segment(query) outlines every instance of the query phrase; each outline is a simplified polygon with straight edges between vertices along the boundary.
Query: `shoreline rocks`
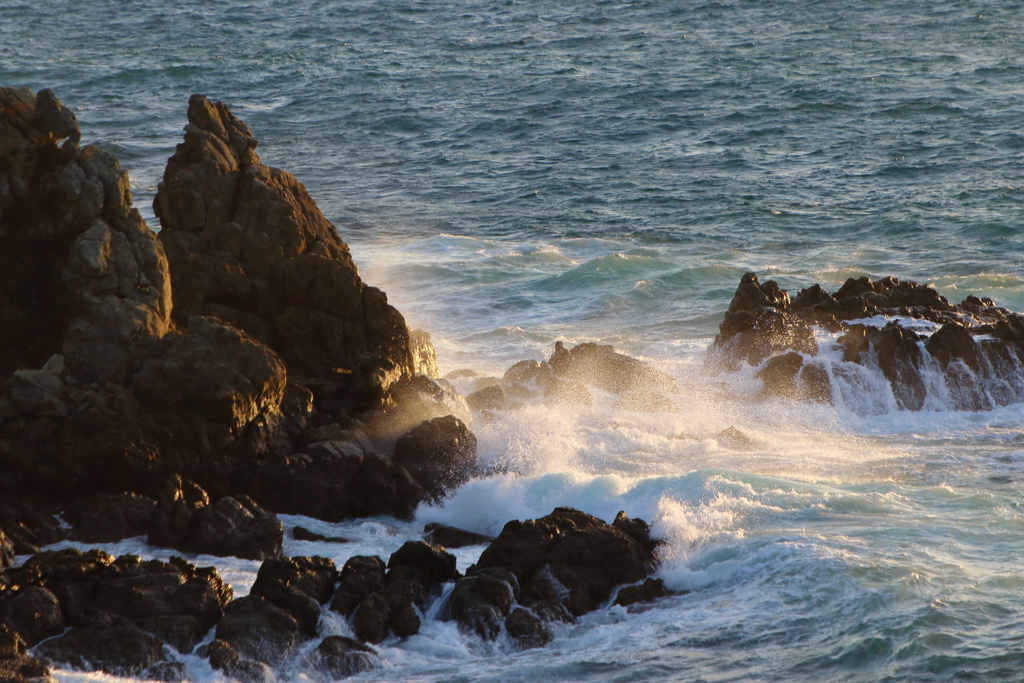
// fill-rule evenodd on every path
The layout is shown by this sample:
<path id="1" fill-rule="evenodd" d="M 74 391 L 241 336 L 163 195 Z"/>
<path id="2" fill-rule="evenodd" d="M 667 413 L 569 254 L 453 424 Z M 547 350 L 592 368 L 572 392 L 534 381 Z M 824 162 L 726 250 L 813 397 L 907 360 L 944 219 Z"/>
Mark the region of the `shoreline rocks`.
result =
<path id="1" fill-rule="evenodd" d="M 816 326 L 837 336 L 832 347 L 844 362 L 877 369 L 889 384 L 897 407 L 906 410 L 922 410 L 930 392 L 940 388 L 951 408 L 959 410 L 985 410 L 1024 399 L 1024 384 L 1012 381 L 1024 367 L 1024 315 L 996 306 L 992 300 L 970 296 L 955 306 L 929 286 L 889 277 L 874 281 L 868 278 L 850 279 L 833 295 L 818 285 L 806 288 L 793 299 L 772 280 L 761 283 L 753 272 L 743 276 L 716 337 L 705 358 L 704 373 L 712 375 L 735 371 L 744 365 L 756 366 L 766 394 L 811 401 L 832 402 L 832 374 L 845 372 L 822 356 L 814 331 Z M 922 333 L 908 328 L 904 320 L 927 322 L 934 331 Z M 881 316 L 886 322 L 878 323 L 871 319 Z"/>
<path id="2" fill-rule="evenodd" d="M 353 556 L 338 570 L 330 559 L 317 556 L 264 559 L 248 595 L 237 599 L 214 567 L 197 567 L 176 556 L 165 562 L 126 555 L 116 558 L 101 550 L 42 551 L 0 574 L 0 671 L 24 670 L 36 678 L 45 675 L 47 665 L 159 680 L 184 680 L 189 673 L 164 647 L 209 658 L 211 666 L 240 681 L 272 681 L 275 667 L 295 664 L 342 677 L 376 667 L 376 652 L 369 644 L 416 635 L 428 610 L 457 623 L 464 632 L 492 641 L 505 633 L 520 648 L 541 647 L 552 639 L 552 622 L 574 623 L 577 617 L 611 602 L 624 606 L 669 596 L 662 582 L 647 577 L 657 566 L 658 541 L 651 539 L 647 523 L 620 513 L 611 524 L 571 508 L 558 508 L 538 520 L 510 521 L 463 577 L 456 569 L 456 558 L 441 547 L 421 541 L 408 541 L 388 558 Z M 357 639 L 324 634 L 322 617 L 328 609 L 346 618 Z M 299 662 L 295 657 L 304 643 L 322 638 L 312 655 Z M 212 630 L 215 639 L 196 650 Z"/>

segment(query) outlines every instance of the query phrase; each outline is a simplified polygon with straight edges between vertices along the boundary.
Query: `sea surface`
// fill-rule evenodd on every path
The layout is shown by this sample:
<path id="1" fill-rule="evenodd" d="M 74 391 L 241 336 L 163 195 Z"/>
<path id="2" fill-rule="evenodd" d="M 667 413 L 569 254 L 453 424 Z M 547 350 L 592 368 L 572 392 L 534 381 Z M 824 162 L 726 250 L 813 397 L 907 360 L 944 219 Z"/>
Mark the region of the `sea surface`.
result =
<path id="1" fill-rule="evenodd" d="M 834 375 L 835 406 L 760 399 L 753 369 L 715 378 L 701 374 L 702 360 L 742 273 L 752 270 L 794 292 L 817 281 L 833 292 L 849 277 L 890 275 L 932 284 L 955 303 L 972 293 L 1024 310 L 1024 3 L 1015 1 L 620 1 L 197 0 L 0 0 L 0 84 L 50 88 L 78 114 L 84 138 L 116 153 L 130 173 L 135 201 L 155 230 L 151 199 L 184 125 L 187 97 L 198 92 L 229 104 L 260 138 L 262 160 L 296 174 L 351 247 L 364 279 L 384 289 L 413 325 L 432 332 L 443 375 L 461 368 L 496 376 L 518 359 L 546 359 L 556 341 L 610 343 L 679 378 L 674 411 L 634 414 L 599 392 L 594 408 L 555 409 L 539 404 L 474 425 L 483 461 L 509 473 L 472 481 L 438 507 L 422 507 L 411 524 L 384 517 L 336 525 L 285 516 L 285 523 L 353 539 L 346 545 L 286 541 L 287 554 L 324 554 L 341 564 L 352 554 L 389 554 L 433 520 L 495 535 L 507 520 L 535 517 L 567 504 L 609 520 L 621 509 L 647 519 L 665 542 L 658 576 L 681 594 L 646 607 L 598 609 L 543 648 L 519 653 L 505 637 L 492 644 L 462 634 L 428 607 L 421 634 L 381 645 L 382 666 L 355 681 L 584 681 L 1021 681 L 1024 671 L 1024 404 L 958 413 L 937 393 L 918 414 L 900 411 L 877 373 L 846 384 Z M 216 564 L 242 596 L 254 580 L 257 563 L 199 556 L 192 561 Z M 171 653 L 188 664 L 192 680 L 211 683 L 220 677 L 195 655 Z M 171 554 L 133 538 L 106 549 L 160 557 Z M 60 681 L 110 681 L 106 675 L 58 671 Z M 315 680 L 299 659 L 283 675 L 297 681 Z M 350 634 L 349 625 L 327 615 L 322 633 Z M 456 551 L 463 570 L 483 549 Z M 749 436 L 746 442 L 719 436 L 729 426 Z"/>

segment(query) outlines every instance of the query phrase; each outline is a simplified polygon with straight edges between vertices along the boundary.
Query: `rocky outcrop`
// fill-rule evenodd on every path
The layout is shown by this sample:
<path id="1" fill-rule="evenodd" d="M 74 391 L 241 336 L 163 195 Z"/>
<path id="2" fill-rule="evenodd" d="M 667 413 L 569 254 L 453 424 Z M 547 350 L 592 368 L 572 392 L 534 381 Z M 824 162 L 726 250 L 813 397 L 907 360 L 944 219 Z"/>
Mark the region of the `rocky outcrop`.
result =
<path id="1" fill-rule="evenodd" d="M 47 650 L 46 659 L 78 668 L 89 668 L 84 661 L 111 673 L 136 675 L 144 668 L 163 660 L 162 643 L 170 644 L 181 652 L 189 652 L 220 619 L 224 607 L 231 598 L 231 589 L 224 584 L 214 568 L 198 568 L 177 557 L 166 563 L 157 560 L 143 561 L 136 557 L 124 556 L 116 559 L 102 551 L 61 550 L 38 553 L 19 567 L 6 570 L 0 578 L 0 622 L 30 644 L 61 633 L 68 626 L 74 628 Z M 125 636 L 124 642 L 142 642 L 141 652 L 160 651 L 160 659 L 142 662 L 126 658 L 128 669 L 116 669 L 120 649 L 108 665 L 90 657 L 104 657 L 106 649 L 122 646 L 107 642 L 103 631 L 114 629 Z M 137 636 L 139 629 L 148 635 Z"/>
<path id="2" fill-rule="evenodd" d="M 380 558 L 359 556 L 350 558 L 341 571 L 341 581 L 331 603 L 331 609 L 351 618 L 356 636 L 363 642 L 380 643 L 390 632 L 399 637 L 407 637 L 418 633 L 421 622 L 417 609 L 439 594 L 441 585 L 458 577 L 455 558 L 442 548 L 421 542 L 409 541 L 391 556 L 386 566 Z"/>
<path id="3" fill-rule="evenodd" d="M 153 205 L 162 227 L 159 238 L 168 255 L 177 321 L 183 323 L 193 316 L 217 316 L 269 345 L 284 358 L 295 375 L 328 380 L 316 397 L 323 407 L 367 408 L 379 402 L 394 381 L 421 371 L 437 373 L 428 337 L 412 340 L 406 322 L 381 291 L 362 282 L 348 249 L 294 175 L 262 164 L 255 152 L 258 143 L 246 125 L 237 119 L 226 106 L 198 95 L 190 97 L 185 138 L 169 161 Z"/>
<path id="4" fill-rule="evenodd" d="M 347 247 L 294 176 L 260 163 L 251 131 L 223 105 L 199 96 L 190 98 L 185 138 L 169 161 L 153 206 L 163 227 L 158 238 L 132 207 L 127 175 L 114 157 L 94 146 L 81 147 L 76 117 L 48 91 L 0 89 L 0 330 L 0 488 L 20 496 L 38 494 L 66 504 L 101 493 L 121 497 L 67 509 L 82 541 L 144 533 L 148 507 L 170 475 L 183 475 L 211 491 L 216 502 L 194 511 L 191 537 L 162 543 L 194 552 L 219 552 L 259 558 L 275 556 L 273 548 L 252 550 L 250 527 L 272 524 L 258 507 L 331 519 L 371 514 L 408 516 L 429 490 L 438 495 L 437 463 L 390 457 L 396 439 L 426 420 L 469 413 L 457 392 L 437 378 L 436 356 L 427 332 L 412 333 L 382 292 L 362 282 Z M 3 524 L 16 550 L 39 547 L 30 535 Z M 421 470 L 427 481 L 418 482 L 409 469 Z M 423 458 L 435 457 L 438 448 L 425 448 Z M 464 427 L 461 444 L 473 439 Z"/>
<path id="5" fill-rule="evenodd" d="M 488 639 L 496 638 L 504 622 L 508 633 L 523 647 L 539 647 L 550 640 L 551 634 L 546 622 L 557 621 L 570 622 L 605 603 L 617 585 L 641 580 L 655 568 L 657 543 L 651 539 L 645 522 L 619 514 L 612 525 L 577 510 L 558 507 L 548 516 L 535 520 L 509 522 L 463 579 L 457 582 L 444 608 L 444 617 L 457 621 L 462 629 Z"/>
<path id="6" fill-rule="evenodd" d="M 1024 400 L 1024 334 L 1024 316 L 994 305 L 994 301 L 971 296 L 955 306 L 929 286 L 889 277 L 874 281 L 868 278 L 850 279 L 832 295 L 818 285 L 804 289 L 793 299 L 773 281 L 761 283 L 753 272 L 744 275 L 705 360 L 705 371 L 710 374 L 735 371 L 745 364 L 756 366 L 766 394 L 805 400 L 829 402 L 833 399 L 832 375 L 848 373 L 834 358 L 878 371 L 889 384 L 895 404 L 904 410 L 922 410 L 932 394 L 950 409 L 983 410 Z M 820 349 L 814 328 L 835 336 L 828 349 Z"/>

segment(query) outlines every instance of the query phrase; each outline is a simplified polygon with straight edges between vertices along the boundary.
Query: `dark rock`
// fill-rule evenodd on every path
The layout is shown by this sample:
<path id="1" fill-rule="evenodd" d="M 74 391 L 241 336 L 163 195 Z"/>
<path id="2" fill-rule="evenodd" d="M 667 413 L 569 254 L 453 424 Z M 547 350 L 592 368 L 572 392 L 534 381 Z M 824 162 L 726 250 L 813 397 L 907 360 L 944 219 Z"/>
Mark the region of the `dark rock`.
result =
<path id="1" fill-rule="evenodd" d="M 466 402 L 473 411 L 490 410 L 502 410 L 506 408 L 508 404 L 504 390 L 500 385 L 493 385 L 475 392 L 466 397 Z"/>
<path id="2" fill-rule="evenodd" d="M 16 557 L 15 547 L 13 542 L 3 531 L 0 527 L 0 572 L 15 563 Z"/>
<path id="3" fill-rule="evenodd" d="M 638 518 L 629 518 L 624 511 L 619 511 L 611 525 L 622 531 L 635 540 L 651 554 L 662 544 L 662 541 L 653 539 L 650 534 L 650 526 L 645 520 Z"/>
<path id="4" fill-rule="evenodd" d="M 217 626 L 216 638 L 227 642 L 242 657 L 274 666 L 279 665 L 288 657 L 299 642 L 299 624 L 291 614 L 258 596 L 247 596 L 233 601 L 225 608 L 224 615 Z"/>
<path id="5" fill-rule="evenodd" d="M 113 495 L 102 495 L 90 497 L 68 506 L 64 513 L 64 517 L 74 528 L 71 538 L 86 543 L 104 543 L 115 542 L 128 537 L 147 535 L 149 530 L 156 503 L 153 499 L 135 494 L 124 493 Z"/>
<path id="6" fill-rule="evenodd" d="M 148 542 L 152 545 L 167 547 L 176 547 L 191 530 L 195 511 L 209 505 L 209 497 L 203 489 L 193 482 L 183 479 L 176 474 L 165 482 L 160 492 L 155 509 L 152 514 Z"/>
<path id="7" fill-rule="evenodd" d="M 389 389 L 383 411 L 376 419 L 372 420 L 369 428 L 378 438 L 389 441 L 397 438 L 422 422 L 451 415 L 465 422 L 470 421 L 470 409 L 466 401 L 456 389 L 445 380 L 432 379 L 422 375 L 409 378 L 403 378 L 394 383 Z"/>
<path id="8" fill-rule="evenodd" d="M 276 678 L 271 669 L 264 663 L 241 659 L 233 647 L 223 640 L 215 639 L 201 650 L 199 654 L 208 658 L 213 669 L 222 671 L 229 677 L 242 683 L 274 683 Z"/>
<path id="9" fill-rule="evenodd" d="M 498 537 L 482 554 L 476 565 L 468 570 L 470 575 L 478 574 L 482 569 L 497 568 L 505 569 L 515 574 L 522 588 L 524 606 L 540 603 L 550 603 L 578 616 L 592 610 L 608 599 L 615 584 L 635 582 L 647 575 L 657 562 L 651 549 L 623 530 L 579 511 L 566 508 L 557 508 L 549 516 L 526 522 L 509 522 Z M 619 526 L 632 526 L 624 521 Z"/>
<path id="10" fill-rule="evenodd" d="M 864 353 L 870 349 L 874 352 L 874 359 L 891 386 L 896 399 L 901 408 L 919 411 L 923 405 L 926 391 L 921 373 L 922 353 L 920 336 L 892 321 L 880 329 L 857 324 L 850 327 L 847 333 L 836 341 L 844 347 L 844 360 L 860 363 Z"/>
<path id="11" fill-rule="evenodd" d="M 247 559 L 262 560 L 280 557 L 283 543 L 283 525 L 276 515 L 262 509 L 246 495 L 237 498 L 225 497 L 213 505 L 200 508 L 195 511 L 192 529 L 176 547 L 188 552 L 221 555 L 230 555 Z"/>
<path id="12" fill-rule="evenodd" d="M 149 542 L 154 545 L 170 546 L 186 552 L 260 560 L 280 557 L 283 540 L 283 525 L 277 516 L 263 509 L 247 496 L 223 497 L 212 505 L 205 491 L 196 484 L 176 475 L 165 483 L 151 519 Z"/>
<path id="13" fill-rule="evenodd" d="M 514 575 L 510 572 L 495 568 L 482 570 L 457 582 L 444 607 L 444 618 L 456 621 L 464 631 L 477 634 L 487 640 L 493 640 L 498 635 L 502 621 L 509 612 L 514 601 L 516 580 Z"/>
<path id="14" fill-rule="evenodd" d="M 509 614 L 505 621 L 506 630 L 511 638 L 523 649 L 542 647 L 551 641 L 553 637 L 550 630 L 542 620 L 530 611 L 519 606 Z"/>
<path id="15" fill-rule="evenodd" d="M 441 497 L 444 493 L 465 483 L 476 466 L 476 438 L 459 419 L 453 416 L 446 416 L 421 423 L 400 438 L 395 445 L 395 462 L 404 467 L 435 497 Z"/>
<path id="16" fill-rule="evenodd" d="M 931 335 L 925 343 L 926 350 L 946 369 L 953 360 L 960 360 L 975 373 L 981 369 L 978 348 L 970 332 L 964 325 L 956 323 L 947 323 L 937 332 Z"/>
<path id="17" fill-rule="evenodd" d="M 492 537 L 467 531 L 438 523 L 430 523 L 424 526 L 424 537 L 429 543 L 446 548 L 459 548 L 468 546 L 485 544 L 493 540 Z"/>
<path id="18" fill-rule="evenodd" d="M 556 342 L 555 349 L 548 363 L 556 375 L 563 380 L 574 381 L 599 388 L 612 393 L 625 393 L 631 391 L 677 391 L 676 381 L 670 376 L 657 370 L 647 363 L 615 352 L 613 347 L 587 343 L 579 345 L 568 351 L 561 342 Z"/>
<path id="19" fill-rule="evenodd" d="M 15 596 L 0 603 L 0 625 L 18 633 L 25 641 L 28 646 L 32 646 L 47 638 L 62 633 L 65 628 L 65 623 L 58 599 L 51 591 L 41 587 L 31 587 L 19 591 Z"/>
<path id="20" fill-rule="evenodd" d="M 258 143 L 244 123 L 235 118 L 226 106 L 197 95 L 190 98 L 185 139 L 169 162 L 153 206 L 162 226 L 160 239 L 167 251 L 174 291 L 174 313 L 180 322 L 200 313 L 206 303 L 228 299 L 234 308 L 269 321 L 271 346 L 297 371 L 313 377 L 338 378 L 332 397 L 357 408 L 377 404 L 392 383 L 430 364 L 425 339 L 417 338 L 415 360 L 408 328 L 400 314 L 388 304 L 383 293 L 361 282 L 347 247 L 300 184 L 291 174 L 262 165 L 254 151 Z"/>
<path id="21" fill-rule="evenodd" d="M 524 360 L 513 365 L 504 373 L 502 380 L 506 385 L 519 386 L 535 385 L 533 390 L 540 389 L 552 373 L 550 366 L 546 363 L 540 363 L 535 360 Z"/>
<path id="22" fill-rule="evenodd" d="M 384 589 L 385 563 L 378 557 L 354 556 L 347 561 L 340 574 L 340 583 L 331 603 L 331 609 L 342 614 L 347 617 L 351 616 L 365 596 L 371 593 L 382 593 Z"/>
<path id="23" fill-rule="evenodd" d="M 421 626 L 421 621 L 415 607 L 412 602 L 406 602 L 396 609 L 392 607 L 390 623 L 390 628 L 397 637 L 406 638 L 418 633 Z"/>
<path id="24" fill-rule="evenodd" d="M 376 665 L 376 650 L 352 639 L 341 636 L 329 636 L 321 642 L 316 651 L 319 658 L 318 664 L 320 669 L 329 676 L 335 679 L 347 677 L 370 670 Z"/>
<path id="25" fill-rule="evenodd" d="M 797 398 L 799 393 L 796 386 L 796 378 L 804 363 L 803 356 L 795 352 L 791 352 L 771 358 L 764 367 L 757 374 L 757 378 L 762 380 L 765 393 L 772 394 L 788 398 Z"/>
<path id="26" fill-rule="evenodd" d="M 36 648 L 35 655 L 52 665 L 84 671 L 100 670 L 113 675 L 137 677 L 151 667 L 165 660 L 162 644 L 159 639 L 145 632 L 126 619 L 97 612 L 90 626 L 73 627 L 60 637 L 45 641 Z"/>
<path id="27" fill-rule="evenodd" d="M 388 624 L 391 619 L 391 607 L 382 593 L 369 593 L 361 600 L 353 616 L 353 628 L 358 639 L 363 642 L 380 643 L 386 636 Z"/>
<path id="28" fill-rule="evenodd" d="M 296 557 L 265 561 L 261 566 L 249 595 L 262 597 L 294 616 L 303 632 L 310 636 L 315 636 L 321 610 L 319 605 L 331 599 L 337 574 L 333 560 L 321 557 Z"/>
<path id="29" fill-rule="evenodd" d="M 420 541 L 407 541 L 402 547 L 391 555 L 388 562 L 388 568 L 393 570 L 398 567 L 404 566 L 412 569 L 416 578 L 428 592 L 447 582 L 455 580 L 459 575 L 456 569 L 457 559 L 441 547 Z"/>
<path id="30" fill-rule="evenodd" d="M 665 588 L 664 583 L 661 579 L 652 579 L 648 578 L 642 584 L 633 586 L 626 586 L 619 590 L 615 602 L 616 605 L 627 606 L 641 602 L 650 602 L 663 597 L 666 597 L 672 593 Z"/>
<path id="31" fill-rule="evenodd" d="M 102 551 L 83 552 L 69 549 L 38 553 L 20 567 L 7 573 L 12 583 L 45 588 L 58 598 L 65 622 L 75 626 L 90 626 L 91 614 L 99 612 L 127 619 L 183 652 L 188 652 L 220 618 L 223 606 L 231 599 L 231 588 L 224 584 L 214 568 L 198 568 L 176 557 L 166 563 L 154 560 L 144 562 L 132 555 L 115 559 Z M 39 593 L 40 604 L 34 606 L 42 615 L 47 602 L 45 593 Z"/>
<path id="32" fill-rule="evenodd" d="M 0 502 L 0 528 L 17 555 L 37 553 L 40 546 L 49 545 L 67 539 L 68 533 L 46 505 L 38 505 L 23 498 L 5 497 Z"/>
<path id="33" fill-rule="evenodd" d="M 35 658 L 27 654 L 26 644 L 18 633 L 0 626 L 0 681 L 7 683 L 50 683 L 54 681 L 47 666 Z"/>
<path id="34" fill-rule="evenodd" d="M 347 538 L 333 536 L 329 537 L 312 531 L 300 526 L 295 526 L 292 531 L 293 538 L 296 540 L 314 542 L 346 543 L 350 542 Z"/>

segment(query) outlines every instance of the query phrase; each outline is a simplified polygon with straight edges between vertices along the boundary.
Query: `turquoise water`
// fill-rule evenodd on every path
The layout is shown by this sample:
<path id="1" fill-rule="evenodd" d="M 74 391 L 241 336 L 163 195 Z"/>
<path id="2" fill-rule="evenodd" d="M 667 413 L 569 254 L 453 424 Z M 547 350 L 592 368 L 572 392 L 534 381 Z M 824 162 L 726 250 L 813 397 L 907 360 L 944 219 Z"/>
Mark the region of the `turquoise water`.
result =
<path id="1" fill-rule="evenodd" d="M 444 373 L 461 367 L 498 375 L 515 360 L 547 357 L 555 340 L 610 342 L 676 376 L 683 387 L 674 413 L 625 413 L 606 395 L 591 410 L 553 412 L 539 405 L 475 428 L 485 461 L 510 466 L 514 473 L 471 482 L 440 508 L 422 508 L 417 523 L 439 520 L 482 531 L 568 503 L 608 519 L 619 509 L 647 517 L 668 542 L 660 575 L 674 588 L 691 591 L 640 611 L 600 610 L 541 650 L 517 654 L 505 643 L 484 645 L 427 616 L 423 635 L 383 647 L 384 667 L 357 680 L 768 681 L 1017 681 L 1024 670 L 1023 407 L 960 414 L 937 404 L 919 415 L 894 410 L 877 378 L 843 386 L 836 407 L 758 400 L 753 372 L 709 380 L 698 373 L 704 354 L 742 272 L 753 270 L 793 290 L 817 282 L 835 289 L 849 276 L 893 276 L 933 283 L 954 302 L 975 293 L 1024 310 L 1024 127 L 1024 3 L 936 2 L 546 2 L 272 1 L 250 2 L 6 2 L 0 1 L 0 84 L 51 88 L 78 113 L 84 137 L 116 153 L 131 173 L 135 200 L 155 229 L 149 202 L 185 122 L 186 98 L 196 91 L 230 104 L 260 138 L 263 160 L 297 174 L 352 248 L 365 279 L 381 287 L 413 323 L 433 333 Z M 355 549 L 293 543 L 292 553 L 387 553 L 419 529 L 390 519 L 340 525 L 362 540 Z M 254 567 L 217 560 L 242 593 Z M 715 437 L 732 425 L 755 439 L 744 451 Z M 213 676 L 196 659 L 186 657 L 197 680 Z M 325 632 L 346 633 L 347 624 L 324 621 Z M 61 680 L 96 678 L 62 671 Z M 133 552 L 160 552 L 126 541 Z"/>

